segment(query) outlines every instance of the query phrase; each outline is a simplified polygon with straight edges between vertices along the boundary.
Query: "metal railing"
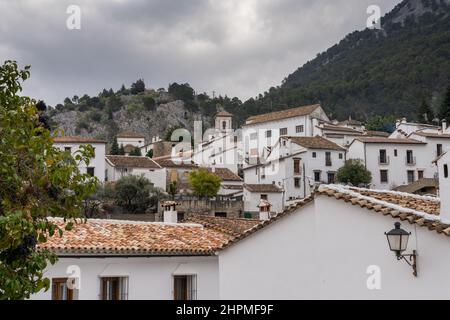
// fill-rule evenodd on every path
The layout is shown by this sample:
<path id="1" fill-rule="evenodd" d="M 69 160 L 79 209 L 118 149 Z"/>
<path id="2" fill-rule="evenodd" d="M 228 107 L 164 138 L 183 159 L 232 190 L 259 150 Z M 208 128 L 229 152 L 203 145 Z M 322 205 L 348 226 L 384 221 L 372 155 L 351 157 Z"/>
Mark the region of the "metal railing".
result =
<path id="1" fill-rule="evenodd" d="M 405 159 L 405 164 L 411 166 L 417 165 L 416 164 L 416 157 L 411 156 L 411 157 L 406 156 Z"/>
<path id="2" fill-rule="evenodd" d="M 390 162 L 390 157 L 388 156 L 383 156 L 385 157 L 379 156 L 378 159 L 378 163 L 381 165 L 388 165 Z"/>

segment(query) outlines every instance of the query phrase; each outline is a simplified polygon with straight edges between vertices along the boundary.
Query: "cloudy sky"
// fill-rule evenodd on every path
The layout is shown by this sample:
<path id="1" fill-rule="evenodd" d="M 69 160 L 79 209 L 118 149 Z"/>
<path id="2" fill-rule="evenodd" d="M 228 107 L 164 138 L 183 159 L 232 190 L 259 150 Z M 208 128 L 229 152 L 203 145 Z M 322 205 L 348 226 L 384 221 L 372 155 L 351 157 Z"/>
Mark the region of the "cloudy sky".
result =
<path id="1" fill-rule="evenodd" d="M 217 93 L 246 99 L 281 83 L 282 79 L 306 62 L 356 29 L 363 29 L 369 16 L 366 12 L 369 5 L 379 5 L 382 15 L 390 10 L 401 0 L 83 0 L 0 0 L 0 60 L 15 59 L 22 65 L 28 64 L 32 66 L 32 76 L 25 86 L 25 94 L 41 99 L 52 105 L 61 102 L 67 96 L 87 94 L 94 95 L 104 88 L 118 89 L 123 82 L 127 87 L 138 78 L 143 78 L 149 88 L 167 87 L 170 82 L 189 82 L 197 92 Z M 81 30 L 69 30 L 65 22 L 69 16 L 66 12 L 69 5 L 78 5 L 81 10 Z"/>

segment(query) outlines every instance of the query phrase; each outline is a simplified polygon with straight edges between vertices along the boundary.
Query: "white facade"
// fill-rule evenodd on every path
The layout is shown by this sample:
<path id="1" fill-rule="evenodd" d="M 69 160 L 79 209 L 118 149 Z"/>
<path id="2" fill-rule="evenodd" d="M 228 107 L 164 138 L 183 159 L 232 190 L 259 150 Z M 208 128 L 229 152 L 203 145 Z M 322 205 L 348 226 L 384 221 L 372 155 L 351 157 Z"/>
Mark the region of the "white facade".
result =
<path id="1" fill-rule="evenodd" d="M 94 148 L 95 154 L 94 158 L 91 159 L 89 165 L 82 163 L 79 164 L 79 168 L 81 173 L 85 173 L 89 172 L 93 174 L 101 182 L 105 182 L 105 162 L 106 146 L 106 142 L 77 142 L 65 141 L 64 137 L 60 138 L 55 138 L 54 146 L 58 148 L 63 151 L 70 151 L 73 156 L 79 150 L 81 145 L 90 145 Z"/>
<path id="2" fill-rule="evenodd" d="M 145 146 L 145 137 L 140 135 L 132 136 L 126 137 L 128 136 L 122 136 L 118 135 L 117 138 L 118 145 L 121 146 L 123 145 L 124 147 L 128 145 L 129 145 L 140 148 Z"/>
<path id="3" fill-rule="evenodd" d="M 282 212 L 284 207 L 283 204 L 283 196 L 282 192 L 258 191 L 250 191 L 244 184 L 243 194 L 244 208 L 244 212 L 250 213 L 255 217 L 259 212 L 258 206 L 260 203 L 261 199 L 265 199 L 271 204 L 271 208 L 270 212 L 274 214 Z"/>
<path id="4" fill-rule="evenodd" d="M 44 275 L 50 279 L 59 278 L 66 278 L 72 275 L 73 270 L 80 270 L 80 289 L 76 292 L 78 300 L 101 300 L 101 277 L 123 277 L 128 279 L 128 300 L 172 300 L 174 296 L 174 276 L 185 275 L 195 276 L 196 286 L 196 298 L 200 300 L 207 299 L 219 299 L 218 280 L 218 257 L 207 257 L 130 257 L 107 257 L 103 258 L 87 257 L 60 258 L 56 265 L 49 267 Z M 32 297 L 32 299 L 51 300 L 51 289 L 46 292 L 42 291 Z"/>
<path id="5" fill-rule="evenodd" d="M 318 132 L 316 127 L 320 120 L 329 122 L 329 119 L 323 109 L 319 106 L 310 113 L 306 115 L 287 117 L 271 121 L 258 122 L 254 123 L 249 119 L 242 129 L 242 136 L 244 156 L 248 161 L 248 165 L 244 160 L 244 166 L 257 163 L 257 159 L 267 154 L 267 148 L 273 146 L 278 140 L 280 136 L 315 136 Z"/>
<path id="6" fill-rule="evenodd" d="M 288 205 L 297 200 L 302 199 L 310 195 L 316 186 L 322 183 L 334 183 L 336 176 L 337 170 L 345 164 L 346 156 L 346 150 L 337 146 L 333 149 L 306 147 L 302 146 L 291 139 L 287 137 L 281 137 L 279 141 L 273 148 L 269 156 L 265 159 L 263 164 L 245 168 L 244 171 L 244 180 L 245 184 L 271 184 L 276 186 L 281 189 L 281 203 L 278 205 L 279 194 L 274 194 L 275 200 L 266 199 L 276 208 L 275 212 L 280 212 Z M 244 191 L 244 207 L 246 211 L 255 211 L 254 206 L 261 198 L 261 193 L 257 192 Z M 324 140 L 317 137 L 313 138 L 308 138 Z M 252 207 L 253 210 L 246 210 Z"/>
<path id="7" fill-rule="evenodd" d="M 431 165 L 431 161 L 435 158 L 430 154 L 426 144 L 409 143 L 387 143 L 386 140 L 381 139 L 379 143 L 364 142 L 357 139 L 350 145 L 347 156 L 348 159 L 359 159 L 372 174 L 372 178 L 371 187 L 377 189 L 387 189 L 389 190 L 401 185 L 406 185 L 421 178 L 433 178 L 436 171 Z M 410 154 L 409 159 L 407 155 L 408 151 Z"/>
<path id="8" fill-rule="evenodd" d="M 125 176 L 131 175 L 142 176 L 146 178 L 156 187 L 161 189 L 165 191 L 166 190 L 167 170 L 164 168 L 147 168 L 127 166 L 128 167 L 117 167 L 110 161 L 106 157 L 105 166 L 106 164 L 107 181 L 116 181 Z"/>

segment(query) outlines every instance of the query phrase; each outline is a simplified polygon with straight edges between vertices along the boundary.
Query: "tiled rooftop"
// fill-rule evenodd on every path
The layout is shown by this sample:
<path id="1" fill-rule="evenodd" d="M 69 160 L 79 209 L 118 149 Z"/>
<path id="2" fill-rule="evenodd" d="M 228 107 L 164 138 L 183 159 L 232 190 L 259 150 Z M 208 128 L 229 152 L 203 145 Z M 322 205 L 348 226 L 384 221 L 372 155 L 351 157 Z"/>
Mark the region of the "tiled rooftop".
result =
<path id="1" fill-rule="evenodd" d="M 317 193 L 324 195 L 359 206 L 394 218 L 398 218 L 403 221 L 405 220 L 412 224 L 426 227 L 430 230 L 450 236 L 450 224 L 441 223 L 439 218 L 440 202 L 439 198 L 426 196 L 422 196 L 394 191 L 372 190 L 361 188 L 348 187 L 337 185 L 321 185 Z"/>
<path id="2" fill-rule="evenodd" d="M 298 116 L 302 116 L 311 114 L 314 111 L 321 105 L 316 104 L 314 105 L 305 106 L 294 108 L 288 109 L 280 111 L 263 114 L 250 117 L 246 120 L 246 125 L 250 125 L 272 121 L 276 121 L 278 120 L 290 118 Z"/>
<path id="3" fill-rule="evenodd" d="M 53 139 L 55 143 L 91 143 L 106 144 L 106 141 L 98 139 L 82 137 L 78 136 L 64 136 L 60 137 L 54 137 Z"/>
<path id="4" fill-rule="evenodd" d="M 151 159 L 147 157 L 141 156 L 133 156 L 113 155 L 107 155 L 106 158 L 113 166 L 123 168 L 139 168 L 158 169 L 162 168 L 155 162 Z"/>
<path id="5" fill-rule="evenodd" d="M 330 150 L 345 151 L 346 149 L 327 139 L 320 136 L 310 137 L 302 137 L 288 136 L 290 137 L 286 137 L 286 138 L 299 145 L 306 148 L 311 149 L 321 149 Z"/>

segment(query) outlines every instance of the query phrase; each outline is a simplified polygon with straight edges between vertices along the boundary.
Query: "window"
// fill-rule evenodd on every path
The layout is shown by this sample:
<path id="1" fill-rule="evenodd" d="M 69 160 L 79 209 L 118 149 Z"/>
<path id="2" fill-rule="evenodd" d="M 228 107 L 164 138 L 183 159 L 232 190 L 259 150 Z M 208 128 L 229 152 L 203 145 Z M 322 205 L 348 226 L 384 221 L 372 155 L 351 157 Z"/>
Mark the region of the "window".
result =
<path id="1" fill-rule="evenodd" d="M 424 176 L 424 171 L 422 170 L 418 170 L 418 179 L 422 179 Z"/>
<path id="2" fill-rule="evenodd" d="M 300 125 L 296 126 L 296 133 L 300 133 L 304 132 L 304 125 Z"/>
<path id="3" fill-rule="evenodd" d="M 415 161 L 414 162 L 413 151 L 411 150 L 407 150 L 406 153 L 406 163 L 410 165 L 413 165 Z"/>
<path id="4" fill-rule="evenodd" d="M 93 167 L 88 167 L 87 170 L 87 174 L 93 177 L 95 174 L 95 168 Z"/>
<path id="5" fill-rule="evenodd" d="M 319 171 L 315 171 L 314 174 L 314 181 L 316 182 L 320 182 L 321 180 L 321 172 Z"/>
<path id="6" fill-rule="evenodd" d="M 196 283 L 196 275 L 175 275 L 174 278 L 174 300 L 197 300 Z"/>
<path id="7" fill-rule="evenodd" d="M 445 163 L 443 167 L 444 171 L 444 178 L 448 178 L 448 165 L 446 164 Z"/>
<path id="8" fill-rule="evenodd" d="M 271 130 L 267 130 L 265 136 L 266 134 L 266 138 L 270 138 L 272 135 L 272 131 Z"/>
<path id="9" fill-rule="evenodd" d="M 386 150 L 382 149 L 380 150 L 379 151 L 379 163 L 382 164 L 386 164 L 388 163 L 387 159 L 387 155 Z"/>
<path id="10" fill-rule="evenodd" d="M 215 217 L 227 218 L 225 217 L 227 217 L 227 213 L 225 212 L 215 212 Z"/>
<path id="11" fill-rule="evenodd" d="M 268 200 L 268 195 L 266 194 L 261 194 L 260 199 L 263 200 Z"/>
<path id="12" fill-rule="evenodd" d="M 411 183 L 415 181 L 415 172 L 412 170 L 408 170 L 407 173 L 407 179 L 408 183 Z"/>
<path id="13" fill-rule="evenodd" d="M 396 158 L 398 154 L 397 149 L 394 149 L 394 155 Z"/>
<path id="14" fill-rule="evenodd" d="M 300 178 L 294 178 L 294 184 L 295 188 L 300 188 Z"/>
<path id="15" fill-rule="evenodd" d="M 185 217 L 185 213 L 180 211 L 178 211 L 177 214 L 177 221 L 184 221 Z"/>
<path id="16" fill-rule="evenodd" d="M 128 277 L 102 277 L 101 280 L 101 294 L 102 300 L 128 300 Z"/>
<path id="17" fill-rule="evenodd" d="M 300 159 L 293 159 L 294 163 L 293 161 L 294 165 L 294 174 L 298 174 L 302 173 L 300 171 Z"/>
<path id="18" fill-rule="evenodd" d="M 52 300 L 74 300 L 74 290 L 69 288 L 68 283 L 68 278 L 56 278 L 52 279 Z"/>
<path id="19" fill-rule="evenodd" d="M 280 131 L 280 135 L 287 135 L 287 128 L 281 128 Z"/>
<path id="20" fill-rule="evenodd" d="M 328 172 L 327 177 L 328 175 L 328 184 L 329 182 L 331 184 L 335 182 L 335 173 L 333 172 Z"/>
<path id="21" fill-rule="evenodd" d="M 226 121 L 223 121 L 222 124 L 222 129 L 225 130 L 227 126 L 227 125 Z"/>
<path id="22" fill-rule="evenodd" d="M 63 149 L 67 152 L 71 152 L 72 147 L 71 149 L 71 147 L 66 147 Z"/>
<path id="23" fill-rule="evenodd" d="M 383 183 L 388 183 L 388 170 L 380 170 L 380 182 Z"/>
<path id="24" fill-rule="evenodd" d="M 438 156 L 442 155 L 443 151 L 443 149 L 442 144 L 437 144 L 437 156 Z"/>
<path id="25" fill-rule="evenodd" d="M 343 154 L 341 153 L 339 153 L 339 159 L 343 159 Z"/>
<path id="26" fill-rule="evenodd" d="M 317 156 L 316 152 L 312 152 L 312 157 L 314 158 L 318 157 Z"/>
<path id="27" fill-rule="evenodd" d="M 326 156 L 325 159 L 325 164 L 326 166 L 330 166 L 332 165 L 331 156 L 331 152 L 326 152 L 325 155 Z"/>

